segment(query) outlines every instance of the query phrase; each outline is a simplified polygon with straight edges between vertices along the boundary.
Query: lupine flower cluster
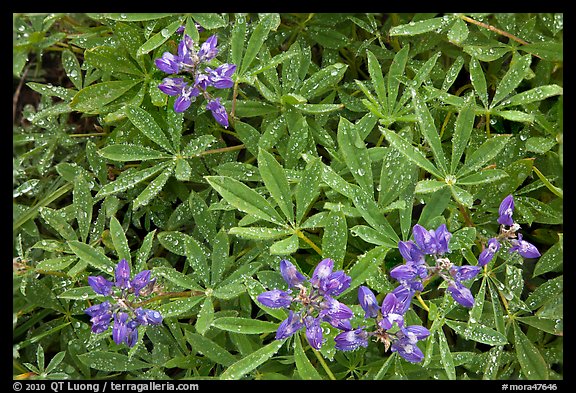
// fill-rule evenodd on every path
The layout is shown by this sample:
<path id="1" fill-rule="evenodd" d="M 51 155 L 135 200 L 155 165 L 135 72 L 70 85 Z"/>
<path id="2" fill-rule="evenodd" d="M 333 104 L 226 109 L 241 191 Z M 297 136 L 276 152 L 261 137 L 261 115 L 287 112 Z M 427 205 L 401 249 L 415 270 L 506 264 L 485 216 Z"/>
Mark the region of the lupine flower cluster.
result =
<path id="1" fill-rule="evenodd" d="M 399 241 L 399 250 L 406 263 L 396 267 L 390 271 L 390 275 L 403 286 L 412 291 L 421 291 L 424 287 L 424 281 L 429 280 L 435 275 L 439 276 L 447 282 L 447 289 L 454 300 L 465 307 L 471 308 L 474 304 L 474 298 L 463 282 L 474 278 L 480 271 L 482 267 L 468 265 L 456 266 L 444 255 L 450 252 L 449 243 L 452 236 L 444 223 L 434 230 L 428 230 L 417 223 L 412 230 L 414 240 Z M 434 261 L 434 265 L 430 266 L 426 261 L 426 255 L 430 255 Z"/>
<path id="2" fill-rule="evenodd" d="M 335 337 L 335 349 L 349 351 L 368 346 L 368 341 L 371 336 L 385 343 L 385 347 L 399 353 L 402 357 L 411 362 L 421 362 L 424 356 L 416 344 L 420 340 L 425 339 L 431 333 L 423 326 L 404 326 L 404 315 L 409 308 L 414 291 L 401 285 L 386 296 L 380 308 L 374 295 L 367 287 L 361 286 L 358 292 L 359 303 L 365 312 L 365 318 L 376 318 L 377 329 L 372 332 L 367 332 L 365 326 L 354 328 L 350 322 L 354 315 L 350 308 L 334 298 L 350 287 L 351 278 L 341 270 L 333 272 L 334 261 L 328 258 L 321 261 L 314 270 L 312 277 L 308 280 L 289 260 L 281 260 L 280 265 L 280 273 L 289 286 L 288 290 L 275 289 L 261 293 L 257 298 L 260 303 L 268 307 L 289 309 L 289 317 L 280 323 L 275 339 L 283 339 L 291 336 L 301 329 L 305 329 L 307 340 L 314 349 L 320 349 L 323 343 L 323 332 L 320 323 L 323 321 L 343 331 Z"/>
<path id="3" fill-rule="evenodd" d="M 386 295 L 380 307 L 374 294 L 368 287 L 360 286 L 358 292 L 358 301 L 365 312 L 364 319 L 374 319 L 375 330 L 368 332 L 366 324 L 355 329 L 350 329 L 339 334 L 335 338 L 335 348 L 344 351 L 354 350 L 360 347 L 367 347 L 369 338 L 374 337 L 376 341 L 384 343 L 386 352 L 390 347 L 392 352 L 396 352 L 407 361 L 414 363 L 421 362 L 424 358 L 424 354 L 416 344 L 430 335 L 429 330 L 423 326 L 415 325 L 405 326 L 404 315 L 408 311 L 415 291 L 406 286 L 401 285 Z"/>
<path id="4" fill-rule="evenodd" d="M 138 339 L 138 326 L 155 325 L 161 324 L 163 319 L 161 314 L 157 311 L 135 306 L 134 300 L 150 294 L 154 288 L 157 279 L 151 279 L 151 270 L 145 270 L 140 272 L 130 279 L 130 267 L 124 258 L 118 264 L 115 270 L 115 281 L 112 282 L 101 276 L 88 276 L 88 282 L 91 288 L 98 294 L 111 297 L 112 301 L 108 300 L 85 309 L 85 313 L 91 317 L 92 326 L 91 331 L 95 333 L 101 333 L 107 331 L 113 319 L 112 338 L 117 345 L 124 343 L 130 347 L 134 346 Z"/>
<path id="5" fill-rule="evenodd" d="M 162 56 L 154 61 L 156 66 L 165 73 L 178 76 L 164 78 L 162 82 L 158 87 L 164 93 L 171 96 L 176 96 L 174 107 L 175 112 L 185 112 L 201 93 L 207 101 L 206 108 L 210 111 L 217 122 L 225 127 L 229 126 L 228 115 L 219 97 L 213 98 L 206 89 L 210 86 L 217 89 L 223 89 L 232 87 L 234 83 L 231 77 L 236 68 L 235 64 L 225 63 L 213 69 L 206 64 L 215 58 L 219 51 L 217 47 L 218 40 L 216 35 L 211 36 L 196 50 L 194 41 L 185 33 L 178 46 L 177 56 L 169 52 L 164 52 Z"/>
<path id="6" fill-rule="evenodd" d="M 501 242 L 507 242 L 510 246 L 508 250 L 511 253 L 516 252 L 525 258 L 537 258 L 541 255 L 537 248 L 532 244 L 524 240 L 521 233 L 515 233 L 520 229 L 520 225 L 513 220 L 513 214 L 515 206 L 513 196 L 509 195 L 502 200 L 499 209 L 499 216 L 497 221 L 500 225 L 500 231 L 498 236 L 489 239 L 487 245 L 479 255 L 478 266 L 486 266 L 492 259 L 501 246 Z"/>
<path id="7" fill-rule="evenodd" d="M 324 321 L 339 329 L 346 329 L 351 328 L 350 320 L 353 316 L 352 310 L 347 306 L 334 298 L 339 295 L 350 286 L 351 278 L 341 270 L 333 272 L 334 261 L 328 258 L 321 261 L 314 270 L 312 277 L 308 280 L 289 260 L 280 260 L 280 273 L 288 285 L 288 290 L 273 289 L 260 294 L 257 298 L 259 302 L 268 307 L 289 309 L 289 316 L 280 325 L 276 334 L 276 339 L 283 339 L 291 336 L 301 329 L 305 329 L 308 342 L 314 349 L 320 349 L 323 342 L 323 333 L 320 323 Z M 291 309 L 296 307 L 296 311 Z"/>

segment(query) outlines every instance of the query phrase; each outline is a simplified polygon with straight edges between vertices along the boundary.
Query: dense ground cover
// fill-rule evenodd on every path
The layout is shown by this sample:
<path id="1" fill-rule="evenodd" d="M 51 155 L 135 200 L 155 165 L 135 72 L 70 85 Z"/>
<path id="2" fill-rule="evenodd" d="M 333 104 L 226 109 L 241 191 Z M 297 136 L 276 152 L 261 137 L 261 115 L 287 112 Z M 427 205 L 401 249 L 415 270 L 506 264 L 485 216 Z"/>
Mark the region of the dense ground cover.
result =
<path id="1" fill-rule="evenodd" d="M 13 379 L 423 379 L 563 380 L 563 14 L 322 14 L 125 14 L 13 14 Z"/>

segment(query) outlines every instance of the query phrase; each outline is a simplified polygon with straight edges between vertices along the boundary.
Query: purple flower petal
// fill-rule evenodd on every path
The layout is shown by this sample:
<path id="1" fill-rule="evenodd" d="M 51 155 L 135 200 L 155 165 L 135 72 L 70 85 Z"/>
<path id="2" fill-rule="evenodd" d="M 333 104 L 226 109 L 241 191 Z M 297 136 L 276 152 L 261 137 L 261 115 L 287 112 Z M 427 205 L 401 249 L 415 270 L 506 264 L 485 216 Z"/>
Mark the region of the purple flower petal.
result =
<path id="1" fill-rule="evenodd" d="M 280 261 L 280 272 L 284 280 L 288 283 L 289 287 L 293 287 L 305 281 L 306 279 L 298 270 L 294 264 L 287 260 L 284 259 Z"/>
<path id="2" fill-rule="evenodd" d="M 502 225 L 511 226 L 514 224 L 512 217 L 514 209 L 514 201 L 512 195 L 509 195 L 503 199 L 499 207 L 499 216 L 497 222 Z"/>

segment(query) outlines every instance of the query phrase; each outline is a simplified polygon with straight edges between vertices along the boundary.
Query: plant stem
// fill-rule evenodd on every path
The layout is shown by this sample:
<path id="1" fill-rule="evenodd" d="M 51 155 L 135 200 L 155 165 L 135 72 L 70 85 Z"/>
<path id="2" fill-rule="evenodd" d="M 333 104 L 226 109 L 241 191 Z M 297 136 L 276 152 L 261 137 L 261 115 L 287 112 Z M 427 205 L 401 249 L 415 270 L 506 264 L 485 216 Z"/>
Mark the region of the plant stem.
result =
<path id="1" fill-rule="evenodd" d="M 471 18 L 464 15 L 460 15 L 460 18 L 467 22 L 471 23 L 476 25 L 487 29 L 501 35 L 513 40 L 521 44 L 522 45 L 528 45 L 529 43 L 505 31 L 499 29 L 495 27 L 479 21 L 477 21 Z"/>
<path id="2" fill-rule="evenodd" d="M 428 306 L 426 305 L 424 301 L 421 297 L 420 293 L 417 293 L 416 296 L 417 299 L 424 309 L 428 312 L 430 311 Z"/>
<path id="3" fill-rule="evenodd" d="M 298 229 L 296 229 L 295 232 L 299 238 L 306 242 L 308 244 L 321 256 L 322 256 L 322 250 L 306 236 L 303 232 Z"/>
<path id="4" fill-rule="evenodd" d="M 241 145 L 230 146 L 211 150 L 207 150 L 199 153 L 194 156 L 202 156 L 206 155 L 213 154 L 228 152 L 239 150 L 241 150 L 245 148 L 245 144 L 239 144 Z"/>
<path id="5" fill-rule="evenodd" d="M 320 352 L 319 353 L 316 349 L 312 348 L 312 350 L 324 369 L 331 380 L 336 380 L 335 376 L 333 374 L 323 358 L 323 357 Z"/>

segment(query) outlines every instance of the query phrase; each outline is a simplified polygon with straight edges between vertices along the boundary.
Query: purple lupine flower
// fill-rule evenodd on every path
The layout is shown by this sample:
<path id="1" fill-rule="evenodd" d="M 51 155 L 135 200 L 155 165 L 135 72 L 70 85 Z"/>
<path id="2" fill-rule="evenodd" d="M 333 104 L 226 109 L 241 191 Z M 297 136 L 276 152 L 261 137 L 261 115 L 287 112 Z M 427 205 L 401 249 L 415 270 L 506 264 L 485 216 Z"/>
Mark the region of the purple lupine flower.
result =
<path id="1" fill-rule="evenodd" d="M 234 86 L 234 82 L 231 77 L 236 69 L 236 65 L 234 64 L 225 63 L 213 70 L 207 67 L 205 70 L 207 74 L 210 85 L 218 89 L 230 88 Z"/>
<path id="2" fill-rule="evenodd" d="M 360 286 L 358 290 L 358 296 L 359 302 L 362 308 L 365 312 L 364 318 L 374 318 L 378 316 L 379 306 L 376 297 L 372 291 L 368 287 L 364 286 Z"/>
<path id="3" fill-rule="evenodd" d="M 106 301 L 100 304 L 94 305 L 84 310 L 84 312 L 90 316 L 92 324 L 91 331 L 94 333 L 101 333 L 107 330 L 110 324 L 112 316 L 111 309 L 111 305 L 109 301 Z"/>
<path id="4" fill-rule="evenodd" d="M 509 195 L 503 199 L 499 207 L 499 216 L 497 222 L 502 225 L 511 226 L 514 224 L 512 217 L 514 209 L 514 201 L 512 195 Z"/>
<path id="5" fill-rule="evenodd" d="M 272 308 L 288 308 L 293 300 L 290 292 L 275 289 L 270 291 L 264 292 L 257 296 L 257 300 L 265 306 Z"/>
<path id="6" fill-rule="evenodd" d="M 380 327 L 386 330 L 390 329 L 394 324 L 396 322 L 400 328 L 404 323 L 404 314 L 406 310 L 405 304 L 395 296 L 393 292 L 387 294 L 382 303 L 381 307 L 382 319 L 378 323 Z"/>
<path id="7" fill-rule="evenodd" d="M 180 72 L 180 58 L 169 52 L 164 52 L 161 58 L 155 59 L 155 65 L 162 71 L 168 74 L 176 74 Z"/>
<path id="8" fill-rule="evenodd" d="M 144 326 L 151 325 L 157 325 L 161 324 L 163 319 L 162 315 L 158 311 L 149 309 L 144 309 L 140 307 L 134 310 L 135 316 L 135 321 L 139 324 Z"/>
<path id="9" fill-rule="evenodd" d="M 289 337 L 295 333 L 299 330 L 304 326 L 300 313 L 295 313 L 291 310 L 289 310 L 289 315 L 279 326 L 275 338 L 278 339 L 283 339 Z"/>
<path id="10" fill-rule="evenodd" d="M 409 240 L 410 241 L 399 241 L 398 246 L 399 251 L 403 257 L 407 262 L 411 262 L 417 264 L 421 264 L 425 263 L 425 255 L 418 247 L 413 241 Z"/>
<path id="11" fill-rule="evenodd" d="M 118 345 L 122 343 L 125 339 L 128 332 L 127 321 L 129 317 L 127 313 L 123 312 L 117 312 L 114 317 L 114 323 L 112 333 L 113 338 L 114 342 Z"/>
<path id="12" fill-rule="evenodd" d="M 449 241 L 452 235 L 447 229 L 445 224 L 440 225 L 436 230 L 427 230 L 419 224 L 413 226 L 413 233 L 414 239 L 420 250 L 427 254 L 443 254 L 449 252 Z"/>
<path id="13" fill-rule="evenodd" d="M 208 75 L 203 73 L 197 75 L 194 82 L 194 86 L 203 90 L 206 90 L 208 86 L 210 86 L 211 81 Z"/>
<path id="14" fill-rule="evenodd" d="M 199 94 L 201 92 L 197 88 L 189 86 L 184 86 L 181 91 L 181 93 L 176 99 L 174 103 L 174 111 L 178 113 L 184 112 L 189 108 L 191 104 Z"/>
<path id="15" fill-rule="evenodd" d="M 353 313 L 351 309 L 343 303 L 329 296 L 324 296 L 323 300 L 320 304 L 321 310 L 319 315 L 326 318 L 326 321 L 334 325 L 339 320 L 345 320 L 349 319 L 353 317 Z"/>
<path id="16" fill-rule="evenodd" d="M 326 295 L 334 296 L 338 296 L 347 289 L 350 285 L 351 281 L 351 277 L 347 275 L 341 270 L 339 270 L 330 274 L 328 277 L 320 281 L 320 292 Z"/>
<path id="17" fill-rule="evenodd" d="M 176 96 L 181 95 L 184 87 L 187 86 L 187 82 L 185 82 L 183 78 L 177 77 L 179 78 L 164 78 L 158 86 L 159 89 L 164 93 L 171 96 Z"/>
<path id="18" fill-rule="evenodd" d="M 474 298 L 470 290 L 459 282 L 451 282 L 447 289 L 455 301 L 465 307 L 469 308 L 473 307 L 474 303 Z"/>
<path id="19" fill-rule="evenodd" d="M 500 243 L 497 238 L 493 238 L 489 239 L 487 247 L 480 253 L 478 260 L 478 266 L 482 267 L 486 265 L 490 262 L 497 251 L 498 251 L 500 247 Z"/>
<path id="20" fill-rule="evenodd" d="M 399 355 L 409 362 L 416 363 L 420 362 L 424 359 L 424 355 L 421 350 L 417 347 L 416 342 L 429 336 L 430 332 L 425 328 L 421 326 L 414 325 L 401 329 L 397 334 L 398 339 L 393 342 L 391 348 L 392 352 L 398 352 Z"/>
<path id="21" fill-rule="evenodd" d="M 458 282 L 468 280 L 473 278 L 480 272 L 481 268 L 480 266 L 465 265 L 461 266 L 452 265 L 450 269 L 450 273 L 453 278 Z"/>
<path id="22" fill-rule="evenodd" d="M 133 347 L 136 343 L 138 339 L 138 329 L 137 331 L 138 323 L 134 320 L 132 320 L 127 323 L 126 328 L 126 337 L 125 335 L 124 341 L 128 346 L 129 347 Z"/>
<path id="23" fill-rule="evenodd" d="M 191 37 L 185 34 L 180 42 L 178 46 L 178 59 L 180 67 L 181 68 L 189 67 L 193 67 L 195 62 L 193 56 L 195 55 L 194 48 L 194 43 Z"/>
<path id="24" fill-rule="evenodd" d="M 115 284 L 101 276 L 88 276 L 88 282 L 90 286 L 96 293 L 106 296 L 112 294 L 112 288 Z"/>
<path id="25" fill-rule="evenodd" d="M 339 350 L 346 351 L 350 351 L 358 349 L 360 347 L 368 347 L 368 334 L 361 327 L 356 329 L 342 332 L 338 334 L 335 338 L 335 348 Z"/>
<path id="26" fill-rule="evenodd" d="M 228 115 L 225 108 L 220 101 L 220 97 L 216 98 L 208 101 L 206 108 L 210 110 L 215 120 L 224 127 L 226 128 L 229 126 Z"/>
<path id="27" fill-rule="evenodd" d="M 131 280 L 130 285 L 131 288 L 136 296 L 140 296 L 140 291 L 149 285 L 150 281 L 151 271 L 149 270 L 144 270 L 135 275 L 135 277 Z"/>
<path id="28" fill-rule="evenodd" d="M 217 35 L 212 35 L 202 44 L 198 52 L 198 56 L 201 62 L 207 62 L 211 60 L 218 54 L 217 41 Z"/>
<path id="29" fill-rule="evenodd" d="M 333 259 L 327 258 L 321 261 L 316 267 L 310 280 L 309 280 L 316 288 L 320 288 L 324 280 L 328 278 L 332 272 L 334 263 Z"/>
<path id="30" fill-rule="evenodd" d="M 304 323 L 306 327 L 306 331 L 305 335 L 311 347 L 317 350 L 321 348 L 323 341 L 323 333 L 322 329 L 320 325 L 320 320 L 311 316 L 308 316 L 304 319 Z"/>
<path id="31" fill-rule="evenodd" d="M 280 272 L 284 280 L 288 283 L 289 287 L 293 287 L 298 285 L 305 281 L 306 279 L 298 270 L 294 264 L 287 260 L 284 259 L 280 261 Z"/>
<path id="32" fill-rule="evenodd" d="M 115 270 L 115 284 L 118 288 L 123 289 L 130 289 L 130 267 L 126 259 L 122 259 L 118 264 Z"/>
<path id="33" fill-rule="evenodd" d="M 512 245 L 509 250 L 510 253 L 517 251 L 522 257 L 527 258 L 537 258 L 541 256 L 541 255 L 537 248 L 532 244 L 524 240 L 523 240 L 521 232 L 517 234 L 518 238 L 516 239 L 511 239 L 510 242 Z"/>

